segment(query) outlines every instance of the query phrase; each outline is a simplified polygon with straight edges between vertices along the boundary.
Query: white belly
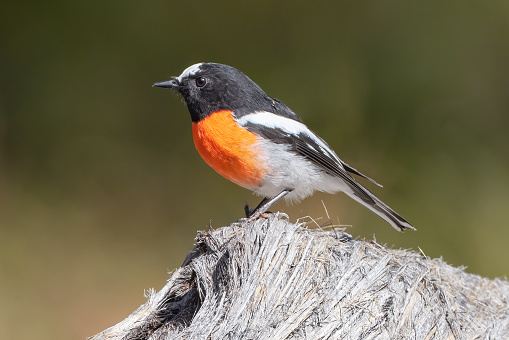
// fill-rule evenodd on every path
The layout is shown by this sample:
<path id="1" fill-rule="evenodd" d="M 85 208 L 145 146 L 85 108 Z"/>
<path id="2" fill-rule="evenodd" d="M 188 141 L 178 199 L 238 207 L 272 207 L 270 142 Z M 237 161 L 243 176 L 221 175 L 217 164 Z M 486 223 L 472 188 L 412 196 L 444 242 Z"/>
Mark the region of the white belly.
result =
<path id="1" fill-rule="evenodd" d="M 339 178 L 328 174 L 318 166 L 313 163 L 302 156 L 297 155 L 288 151 L 289 145 L 278 144 L 264 140 L 263 150 L 266 150 L 265 154 L 266 162 L 270 166 L 260 187 L 253 191 L 257 194 L 267 197 L 274 197 L 282 191 L 286 189 L 291 189 L 292 191 L 284 197 L 288 201 L 298 201 L 308 196 L 312 195 L 314 191 L 320 191 L 329 193 L 333 193 L 346 190 L 346 186 L 343 181 Z"/>

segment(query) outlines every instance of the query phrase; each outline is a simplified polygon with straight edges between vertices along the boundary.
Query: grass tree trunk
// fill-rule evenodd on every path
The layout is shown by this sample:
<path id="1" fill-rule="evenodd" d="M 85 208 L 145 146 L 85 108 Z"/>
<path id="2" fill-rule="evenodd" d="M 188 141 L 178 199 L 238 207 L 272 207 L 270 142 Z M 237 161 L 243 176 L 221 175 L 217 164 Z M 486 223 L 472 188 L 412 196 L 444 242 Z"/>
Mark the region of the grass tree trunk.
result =
<path id="1" fill-rule="evenodd" d="M 500 279 L 490 280 L 450 266 L 439 259 L 430 259 L 411 251 L 390 249 L 373 242 L 353 240 L 349 235 L 336 230 L 326 231 L 308 229 L 279 218 L 277 214 L 267 219 L 261 218 L 249 224 L 234 225 L 199 233 L 195 240 L 196 246 L 187 257 L 181 267 L 174 271 L 166 286 L 159 292 L 150 292 L 147 301 L 123 321 L 91 338 L 95 340 L 102 339 L 509 339 L 509 282 Z"/>

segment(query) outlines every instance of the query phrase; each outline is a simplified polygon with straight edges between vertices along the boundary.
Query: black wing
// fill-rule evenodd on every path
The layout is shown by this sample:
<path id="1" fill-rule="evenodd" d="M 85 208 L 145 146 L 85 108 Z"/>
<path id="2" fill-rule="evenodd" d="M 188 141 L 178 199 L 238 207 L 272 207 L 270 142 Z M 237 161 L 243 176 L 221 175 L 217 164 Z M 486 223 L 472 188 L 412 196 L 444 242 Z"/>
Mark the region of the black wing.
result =
<path id="1" fill-rule="evenodd" d="M 374 204 L 373 200 L 365 191 L 349 174 L 349 172 L 369 180 L 380 186 L 377 182 L 359 172 L 358 170 L 341 161 L 324 141 L 308 129 L 296 135 L 287 132 L 282 129 L 273 127 L 268 129 L 262 125 L 252 123 L 248 123 L 243 126 L 248 130 L 254 132 L 276 143 L 289 145 L 293 151 L 307 158 L 328 173 L 339 177 L 349 184 L 365 201 Z"/>
<path id="2" fill-rule="evenodd" d="M 295 144 L 295 148 L 298 153 L 306 157 L 329 173 L 339 177 L 349 185 L 355 192 L 357 196 L 367 203 L 372 204 L 376 204 L 371 195 L 368 194 L 365 189 L 356 182 L 347 172 L 347 168 L 343 166 L 343 162 L 328 150 L 318 144 L 314 139 L 307 136 L 300 136 L 294 140 Z M 361 174 L 361 176 L 370 180 L 370 178 Z M 358 173 L 360 174 L 357 170 L 353 169 Z M 352 169 L 354 168 L 348 167 L 348 168 Z"/>
<path id="3" fill-rule="evenodd" d="M 334 171 L 339 167 L 340 169 L 342 168 L 348 172 L 352 173 L 366 179 L 379 186 L 382 187 L 379 183 L 367 176 L 363 174 L 354 168 L 342 161 L 332 150 L 324 140 L 319 137 L 311 131 L 308 132 L 314 136 L 305 138 L 305 137 L 297 142 L 300 146 L 298 151 L 303 154 L 311 152 L 312 153 L 317 150 L 317 145 L 320 150 L 314 157 L 318 157 L 317 162 L 322 165 L 327 169 Z M 320 147 L 314 139 L 321 141 L 327 148 Z M 330 162 L 329 159 L 333 159 Z"/>

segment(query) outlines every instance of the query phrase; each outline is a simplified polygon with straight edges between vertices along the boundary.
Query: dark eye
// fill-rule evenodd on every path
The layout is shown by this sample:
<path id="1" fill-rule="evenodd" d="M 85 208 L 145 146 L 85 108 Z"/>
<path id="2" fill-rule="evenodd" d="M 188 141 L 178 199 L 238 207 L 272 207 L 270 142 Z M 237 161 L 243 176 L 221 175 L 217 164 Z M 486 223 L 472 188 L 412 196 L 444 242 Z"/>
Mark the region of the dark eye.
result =
<path id="1" fill-rule="evenodd" d="M 196 84 L 198 87 L 202 87 L 205 86 L 206 82 L 207 82 L 205 78 L 201 77 L 199 77 L 195 79 Z"/>

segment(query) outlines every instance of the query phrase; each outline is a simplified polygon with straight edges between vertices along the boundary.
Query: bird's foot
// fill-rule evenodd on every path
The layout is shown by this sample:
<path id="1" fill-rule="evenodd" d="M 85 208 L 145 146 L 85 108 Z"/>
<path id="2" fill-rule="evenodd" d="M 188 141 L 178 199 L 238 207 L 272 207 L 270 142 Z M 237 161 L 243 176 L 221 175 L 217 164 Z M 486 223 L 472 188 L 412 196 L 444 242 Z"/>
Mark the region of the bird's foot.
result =
<path id="1" fill-rule="evenodd" d="M 236 225 L 240 225 L 239 226 L 244 224 L 253 222 L 258 219 L 261 218 L 265 219 L 274 218 L 281 219 L 285 219 L 289 220 L 289 216 L 285 213 L 279 212 L 274 213 L 270 212 L 260 212 L 258 213 L 256 212 L 249 217 L 241 218 L 236 222 L 232 224 Z"/>
<path id="2" fill-rule="evenodd" d="M 244 207 L 244 211 L 245 213 L 246 219 L 248 219 L 255 215 L 256 215 L 257 209 L 258 207 L 254 209 L 250 209 L 248 203 L 246 203 Z M 265 217 L 268 213 L 268 215 L 273 214 L 272 212 L 268 211 L 261 213 L 257 216 L 260 217 Z"/>

